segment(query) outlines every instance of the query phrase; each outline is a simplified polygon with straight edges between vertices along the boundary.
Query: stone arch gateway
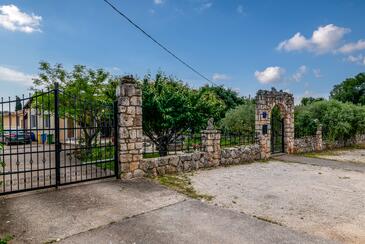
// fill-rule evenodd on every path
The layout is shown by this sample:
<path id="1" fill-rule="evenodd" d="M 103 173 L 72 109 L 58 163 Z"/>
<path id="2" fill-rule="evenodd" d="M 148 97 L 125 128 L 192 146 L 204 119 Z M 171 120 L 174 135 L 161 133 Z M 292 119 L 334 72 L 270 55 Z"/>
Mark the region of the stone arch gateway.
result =
<path id="1" fill-rule="evenodd" d="M 286 92 L 280 91 L 275 90 L 273 87 L 271 91 L 263 90 L 258 90 L 256 97 L 256 104 L 255 127 L 256 134 L 258 138 L 261 150 L 261 158 L 268 159 L 271 155 L 273 151 L 272 145 L 272 128 L 271 121 L 272 111 L 274 107 L 278 108 L 283 119 L 283 127 L 282 131 L 283 141 L 283 149 L 282 151 L 289 154 L 294 152 L 294 98 L 292 94 Z"/>

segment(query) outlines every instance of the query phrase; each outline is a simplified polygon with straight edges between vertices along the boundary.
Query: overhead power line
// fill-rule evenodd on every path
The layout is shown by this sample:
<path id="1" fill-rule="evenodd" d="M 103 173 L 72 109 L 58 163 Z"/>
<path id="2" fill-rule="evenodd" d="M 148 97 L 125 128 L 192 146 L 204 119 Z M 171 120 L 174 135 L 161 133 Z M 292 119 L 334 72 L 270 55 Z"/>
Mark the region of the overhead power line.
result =
<path id="1" fill-rule="evenodd" d="M 218 86 L 217 84 L 212 81 L 196 69 L 180 58 L 176 55 L 169 49 L 162 44 L 149 34 L 127 16 L 120 10 L 110 2 L 107 0 L 102 0 L 107 4 L 121 16 L 150 39 L 160 47 L 176 59 L 181 63 L 191 70 L 199 76 L 205 80 L 213 84 L 214 85 Z"/>

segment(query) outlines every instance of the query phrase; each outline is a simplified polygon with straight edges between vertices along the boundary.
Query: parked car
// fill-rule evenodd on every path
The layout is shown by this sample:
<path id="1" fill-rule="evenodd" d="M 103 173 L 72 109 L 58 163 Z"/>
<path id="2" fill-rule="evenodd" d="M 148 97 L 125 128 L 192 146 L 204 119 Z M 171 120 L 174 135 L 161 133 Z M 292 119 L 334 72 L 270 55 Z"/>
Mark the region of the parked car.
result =
<path id="1" fill-rule="evenodd" d="M 31 135 L 28 133 L 22 130 L 5 130 L 5 131 L 0 133 L 0 142 L 1 142 L 7 145 L 13 144 L 24 144 L 31 143 Z"/>

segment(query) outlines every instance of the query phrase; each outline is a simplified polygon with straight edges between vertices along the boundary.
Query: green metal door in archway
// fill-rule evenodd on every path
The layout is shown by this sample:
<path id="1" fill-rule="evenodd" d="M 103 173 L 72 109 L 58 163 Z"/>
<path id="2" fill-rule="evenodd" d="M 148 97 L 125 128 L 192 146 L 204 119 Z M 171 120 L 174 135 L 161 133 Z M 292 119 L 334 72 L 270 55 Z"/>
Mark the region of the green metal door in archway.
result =
<path id="1" fill-rule="evenodd" d="M 278 107 L 274 107 L 271 114 L 271 151 L 273 154 L 276 153 L 283 153 L 284 151 L 284 120 L 282 116 Z"/>

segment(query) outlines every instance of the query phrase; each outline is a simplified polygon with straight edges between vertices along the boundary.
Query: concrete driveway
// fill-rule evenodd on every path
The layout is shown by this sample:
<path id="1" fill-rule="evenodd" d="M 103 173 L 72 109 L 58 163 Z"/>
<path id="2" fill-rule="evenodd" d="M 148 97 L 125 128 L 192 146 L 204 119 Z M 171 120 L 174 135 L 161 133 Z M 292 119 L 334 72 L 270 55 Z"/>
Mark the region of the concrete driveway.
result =
<path id="1" fill-rule="evenodd" d="M 14 243 L 41 243 L 57 241 L 64 243 L 184 243 L 304 243 L 334 243 L 304 233 L 298 232 L 286 227 L 262 221 L 245 214 L 214 206 L 187 198 L 175 192 L 147 180 L 142 179 L 128 182 L 112 181 L 69 187 L 56 191 L 51 191 L 12 197 L 1 200 L 0 211 L 0 235 L 9 234 L 14 235 Z"/>
<path id="2" fill-rule="evenodd" d="M 198 172 L 191 177 L 192 183 L 195 189 L 202 194 L 214 196 L 212 203 L 227 209 L 245 213 L 263 220 L 285 226 L 298 231 L 343 243 L 365 243 L 365 172 L 359 169 L 360 165 L 346 164 L 341 162 L 331 161 L 315 160 L 293 156 L 284 156 L 286 160 L 298 163 L 290 163 L 278 161 L 272 161 L 265 163 L 256 163 L 231 167 L 208 170 Z"/>

